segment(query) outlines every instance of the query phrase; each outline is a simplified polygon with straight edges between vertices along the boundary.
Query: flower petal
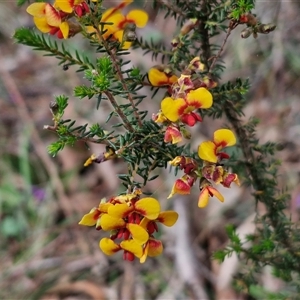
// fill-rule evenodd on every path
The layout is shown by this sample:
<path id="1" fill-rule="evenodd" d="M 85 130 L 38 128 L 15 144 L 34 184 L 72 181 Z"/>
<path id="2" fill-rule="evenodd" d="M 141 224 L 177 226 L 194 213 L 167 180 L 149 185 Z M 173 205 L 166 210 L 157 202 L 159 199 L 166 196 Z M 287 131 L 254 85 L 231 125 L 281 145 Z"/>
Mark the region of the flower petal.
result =
<path id="1" fill-rule="evenodd" d="M 101 211 L 102 213 L 106 213 L 108 212 L 108 208 L 111 206 L 113 206 L 113 204 L 111 203 L 100 203 L 98 208 L 100 212 Z"/>
<path id="2" fill-rule="evenodd" d="M 174 144 L 178 143 L 182 141 L 182 135 L 179 129 L 173 126 L 168 126 L 165 133 L 164 137 L 164 141 L 165 143 L 172 142 L 172 144 Z"/>
<path id="3" fill-rule="evenodd" d="M 100 211 L 96 208 L 93 208 L 89 213 L 84 215 L 79 223 L 81 225 L 90 226 L 94 226 L 96 224 L 97 220 L 98 219 L 100 215 Z"/>
<path id="4" fill-rule="evenodd" d="M 113 205 L 108 208 L 108 214 L 113 217 L 116 218 L 123 218 L 127 216 L 132 210 L 133 212 L 133 207 L 128 206 L 125 202 L 124 204 L 117 204 Z"/>
<path id="5" fill-rule="evenodd" d="M 131 234 L 133 239 L 139 244 L 142 245 L 146 243 L 149 238 L 149 235 L 147 231 L 141 226 L 137 224 L 129 223 L 128 222 L 126 227 Z"/>
<path id="6" fill-rule="evenodd" d="M 101 21 L 104 22 L 106 22 L 108 18 L 109 18 L 117 13 L 120 13 L 120 10 L 126 6 L 133 2 L 133 0 L 123 0 L 118 6 L 114 7 L 111 8 L 105 11 L 102 15 Z"/>
<path id="7" fill-rule="evenodd" d="M 142 255 L 143 254 L 143 250 L 140 244 L 139 244 L 134 240 L 130 239 L 132 240 L 125 240 L 120 243 L 120 247 L 124 250 L 133 253 L 136 257 L 140 258 Z"/>
<path id="8" fill-rule="evenodd" d="M 48 4 L 45 7 L 45 14 L 47 21 L 50 26 L 59 27 L 61 23 L 61 18 L 59 13 L 52 5 Z"/>
<path id="9" fill-rule="evenodd" d="M 209 141 L 205 141 L 200 144 L 198 148 L 198 154 L 201 159 L 209 162 L 216 163 L 217 161 L 216 150 L 216 146 L 213 142 Z"/>
<path id="10" fill-rule="evenodd" d="M 212 94 L 205 88 L 201 87 L 195 90 L 192 90 L 187 94 L 186 99 L 188 103 L 188 105 L 194 107 L 194 109 L 192 110 L 199 108 L 209 108 L 212 106 L 213 100 Z"/>
<path id="11" fill-rule="evenodd" d="M 40 3 L 34 3 L 28 6 L 26 10 L 29 14 L 35 17 L 44 17 L 45 15 L 45 8 L 47 4 L 47 3 L 42 2 Z"/>
<path id="12" fill-rule="evenodd" d="M 112 240 L 108 238 L 102 238 L 99 243 L 100 250 L 101 249 L 104 253 L 104 254 L 108 255 L 112 255 L 117 252 L 122 248 L 118 245 Z"/>
<path id="13" fill-rule="evenodd" d="M 48 23 L 46 19 L 46 17 L 41 18 L 39 17 L 34 17 L 33 20 L 35 25 L 38 29 L 39 30 L 44 33 L 49 33 L 52 28 Z"/>
<path id="14" fill-rule="evenodd" d="M 175 100 L 170 97 L 166 97 L 168 98 L 163 99 L 161 103 L 161 108 L 162 112 L 170 121 L 175 122 L 179 119 L 180 115 L 184 112 L 184 110 L 187 106 L 187 105 L 186 101 L 182 98 L 175 99 Z"/>
<path id="15" fill-rule="evenodd" d="M 100 223 L 103 230 L 112 230 L 120 228 L 125 227 L 126 223 L 123 219 L 119 218 L 115 218 L 107 214 L 104 214 L 101 218 L 101 223 Z"/>
<path id="16" fill-rule="evenodd" d="M 59 27 L 61 31 L 64 38 L 65 39 L 67 39 L 69 35 L 69 23 L 67 22 L 62 22 Z"/>
<path id="17" fill-rule="evenodd" d="M 216 197 L 216 199 L 217 197 L 219 201 L 224 202 L 224 198 L 222 194 L 216 189 L 210 186 L 207 187 L 207 188 L 210 194 Z"/>
<path id="18" fill-rule="evenodd" d="M 157 218 L 160 212 L 160 205 L 158 201 L 155 198 L 147 197 L 137 201 L 135 204 L 135 211 L 146 217 L 150 220 L 153 220 Z"/>
<path id="19" fill-rule="evenodd" d="M 163 72 L 158 70 L 157 68 L 153 67 L 148 72 L 148 79 L 151 84 L 151 85 L 155 86 L 159 86 L 168 85 L 169 83 L 169 79 L 167 75 Z"/>
<path id="20" fill-rule="evenodd" d="M 147 227 L 150 221 L 151 223 L 151 220 L 147 219 L 149 218 L 144 217 L 139 224 L 139 226 L 144 227 L 142 228 L 147 229 Z"/>
<path id="21" fill-rule="evenodd" d="M 127 22 L 135 23 L 137 27 L 142 28 L 147 24 L 148 20 L 148 15 L 145 11 L 141 10 L 131 10 L 126 16 Z"/>
<path id="22" fill-rule="evenodd" d="M 203 208 L 207 206 L 209 199 L 209 192 L 207 188 L 203 188 L 203 189 L 200 193 L 198 201 L 198 206 L 199 208 Z"/>
<path id="23" fill-rule="evenodd" d="M 236 143 L 236 139 L 234 134 L 231 130 L 227 129 L 220 129 L 214 132 L 214 142 L 218 147 L 222 146 L 222 148 L 229 146 L 235 145 Z"/>
<path id="24" fill-rule="evenodd" d="M 157 220 L 166 226 L 170 227 L 174 225 L 176 222 L 178 218 L 178 213 L 174 211 L 164 211 L 160 213 L 157 219 Z"/>
<path id="25" fill-rule="evenodd" d="M 75 4 L 74 1 L 75 0 L 56 0 L 54 4 L 54 8 L 55 7 L 59 8 L 61 11 L 68 13 L 72 13 L 73 12 L 73 8 Z"/>
<path id="26" fill-rule="evenodd" d="M 153 239 L 155 238 L 150 238 L 148 242 L 149 244 L 148 256 L 153 257 L 160 255 L 163 251 L 163 246 L 161 241 L 159 240 Z"/>
<path id="27" fill-rule="evenodd" d="M 185 195 L 190 194 L 191 186 L 187 181 L 182 178 L 176 180 L 172 188 L 172 190 L 170 194 L 167 198 L 168 199 L 172 197 L 173 195 L 178 194 Z"/>
<path id="28" fill-rule="evenodd" d="M 140 263 L 144 263 L 146 260 L 148 255 L 149 249 L 149 243 L 148 241 L 143 250 L 143 253 L 140 259 Z"/>

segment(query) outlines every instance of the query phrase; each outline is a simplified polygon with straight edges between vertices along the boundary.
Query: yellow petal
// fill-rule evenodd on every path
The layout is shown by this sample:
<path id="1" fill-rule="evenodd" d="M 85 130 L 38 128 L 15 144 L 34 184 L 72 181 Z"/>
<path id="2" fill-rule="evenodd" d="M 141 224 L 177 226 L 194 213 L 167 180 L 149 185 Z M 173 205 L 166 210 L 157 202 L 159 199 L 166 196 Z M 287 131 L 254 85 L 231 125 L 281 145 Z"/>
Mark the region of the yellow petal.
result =
<path id="1" fill-rule="evenodd" d="M 156 86 L 160 86 L 167 85 L 169 84 L 169 80 L 167 76 L 164 72 L 162 72 L 155 68 L 151 68 L 148 72 L 148 79 L 151 84 L 151 85 Z"/>
<path id="2" fill-rule="evenodd" d="M 28 6 L 26 10 L 30 15 L 37 17 L 44 17 L 45 15 L 45 8 L 47 4 L 47 3 L 42 2 L 40 3 L 34 3 Z"/>
<path id="3" fill-rule="evenodd" d="M 142 28 L 147 24 L 148 20 L 148 15 L 145 11 L 141 10 L 131 10 L 126 16 L 127 22 L 130 22 L 135 23 L 137 27 Z"/>
<path id="4" fill-rule="evenodd" d="M 124 30 L 119 30 L 115 32 L 114 31 L 113 37 L 114 35 L 114 38 L 120 42 L 121 44 L 123 40 L 123 36 Z M 132 42 L 123 42 L 122 47 L 122 49 L 129 49 L 132 44 Z"/>
<path id="5" fill-rule="evenodd" d="M 72 2 L 74 1 L 68 0 L 56 0 L 54 4 L 54 7 L 56 7 L 60 9 L 62 11 L 68 13 L 72 13 L 73 9 L 73 6 L 76 4 Z"/>
<path id="6" fill-rule="evenodd" d="M 62 22 L 59 27 L 63 35 L 64 39 L 67 39 L 69 35 L 69 23 L 67 22 Z"/>
<path id="7" fill-rule="evenodd" d="M 222 194 L 216 189 L 212 187 L 207 187 L 208 190 L 210 194 L 211 194 L 217 198 L 218 198 L 219 201 L 224 202 L 224 198 Z"/>
<path id="8" fill-rule="evenodd" d="M 122 249 L 132 253 L 137 257 L 140 258 L 142 256 L 143 252 L 143 250 L 140 244 L 138 244 L 135 240 L 129 239 L 131 240 L 125 240 L 120 243 L 120 246 Z"/>
<path id="9" fill-rule="evenodd" d="M 124 203 L 125 204 L 116 204 L 109 207 L 108 212 L 109 215 L 115 218 L 123 218 L 127 216 L 132 210 L 133 212 L 133 207 L 129 207 L 128 205 Z"/>
<path id="10" fill-rule="evenodd" d="M 147 219 L 149 218 L 144 217 L 139 224 L 139 226 L 144 227 L 142 228 L 146 229 L 148 225 L 151 220 Z"/>
<path id="11" fill-rule="evenodd" d="M 153 257 L 160 255 L 163 251 L 163 246 L 161 241 L 159 240 L 153 239 L 155 238 L 150 238 L 148 244 L 149 242 L 149 245 L 148 256 Z"/>
<path id="12" fill-rule="evenodd" d="M 207 206 L 209 200 L 210 194 L 209 196 L 209 192 L 207 188 L 203 188 L 203 189 L 200 193 L 198 201 L 198 206 L 199 208 L 203 208 Z"/>
<path id="13" fill-rule="evenodd" d="M 216 150 L 216 146 L 213 142 L 209 141 L 207 141 L 201 143 L 198 148 L 198 154 L 201 159 L 209 162 L 216 163 L 217 161 L 217 157 L 215 152 Z"/>
<path id="14" fill-rule="evenodd" d="M 179 98 L 174 100 L 170 97 L 166 97 L 168 98 L 163 99 L 161 103 L 161 108 L 162 112 L 170 121 L 175 122 L 179 119 L 180 115 L 184 112 L 184 110 L 187 106 L 187 105 L 186 101 L 182 98 Z"/>
<path id="15" fill-rule="evenodd" d="M 116 13 L 106 18 L 105 20 L 101 19 L 101 22 L 112 23 L 114 24 L 112 25 L 105 25 L 108 26 L 112 26 L 116 28 L 116 30 L 123 29 L 124 26 L 121 24 L 125 24 L 126 19 L 125 18 L 123 14 L 119 12 L 116 12 Z"/>
<path id="16" fill-rule="evenodd" d="M 143 253 L 140 259 L 140 263 L 144 263 L 146 260 L 148 255 L 149 249 L 149 243 L 148 241 L 143 250 Z"/>
<path id="17" fill-rule="evenodd" d="M 145 217 L 146 217 L 150 220 L 153 220 L 157 218 L 160 212 L 160 205 L 158 201 L 155 198 L 147 197 L 137 201 L 135 204 L 135 211 L 136 211 Z"/>
<path id="18" fill-rule="evenodd" d="M 174 211 L 163 211 L 165 212 L 161 212 L 156 220 L 169 227 L 173 226 L 176 222 L 178 218 L 178 213 Z"/>
<path id="19" fill-rule="evenodd" d="M 104 254 L 108 255 L 112 255 L 121 249 L 122 248 L 118 245 L 112 240 L 108 238 L 104 238 L 100 240 L 99 245 L 100 249 L 104 252 Z"/>
<path id="20" fill-rule="evenodd" d="M 212 106 L 213 100 L 212 94 L 205 88 L 201 87 L 199 89 L 193 90 L 188 93 L 186 98 L 189 105 L 190 106 L 194 107 L 194 109 L 201 108 L 209 108 Z"/>
<path id="21" fill-rule="evenodd" d="M 107 214 L 104 214 L 101 218 L 101 223 L 100 223 L 103 230 L 111 230 L 120 228 L 125 227 L 126 223 L 123 219 L 119 218 L 115 218 Z"/>
<path id="22" fill-rule="evenodd" d="M 89 213 L 84 215 L 79 223 L 81 225 L 89 226 L 93 226 L 95 225 L 100 214 L 100 213 L 97 208 L 93 208 Z"/>
<path id="23" fill-rule="evenodd" d="M 105 213 L 109 212 L 108 211 L 108 208 L 114 204 L 111 203 L 100 203 L 98 208 L 100 212 Z"/>
<path id="24" fill-rule="evenodd" d="M 46 33 L 50 32 L 50 31 L 52 28 L 48 23 L 45 17 L 41 18 L 38 17 L 34 17 L 33 20 L 36 26 L 41 32 Z"/>
<path id="25" fill-rule="evenodd" d="M 52 5 L 48 4 L 45 7 L 45 14 L 48 24 L 55 27 L 59 27 L 61 23 L 61 18 L 58 12 Z"/>
<path id="26" fill-rule="evenodd" d="M 133 2 L 133 0 L 123 0 L 118 6 L 114 7 L 111 8 L 105 11 L 102 15 L 101 21 L 104 22 L 106 22 L 108 18 L 112 16 L 117 13 L 120 13 L 120 10 L 126 6 Z"/>
<path id="27" fill-rule="evenodd" d="M 229 146 L 235 145 L 236 143 L 236 139 L 234 134 L 231 130 L 227 129 L 220 129 L 214 132 L 214 141 L 217 146 L 222 146 L 222 148 Z"/>
<path id="28" fill-rule="evenodd" d="M 149 234 L 148 233 L 144 228 L 137 224 L 129 223 L 128 223 L 126 227 L 129 231 L 131 233 L 132 237 L 138 244 L 142 245 L 146 243 L 149 238 Z"/>

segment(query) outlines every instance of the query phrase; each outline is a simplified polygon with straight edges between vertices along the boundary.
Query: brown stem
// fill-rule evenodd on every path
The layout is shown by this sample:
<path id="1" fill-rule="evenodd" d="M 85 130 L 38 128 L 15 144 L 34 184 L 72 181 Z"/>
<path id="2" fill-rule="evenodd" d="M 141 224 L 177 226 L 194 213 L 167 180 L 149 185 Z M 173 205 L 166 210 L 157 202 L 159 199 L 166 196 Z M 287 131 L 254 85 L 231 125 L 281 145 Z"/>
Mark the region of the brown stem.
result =
<path id="1" fill-rule="evenodd" d="M 116 101 L 115 100 L 113 96 L 110 92 L 106 91 L 104 93 L 107 97 L 113 106 L 115 110 L 120 117 L 123 121 L 126 128 L 128 130 L 132 132 L 134 131 L 134 129 L 123 112 L 120 108 Z"/>
<path id="2" fill-rule="evenodd" d="M 94 20 L 94 24 L 95 24 L 94 28 L 96 31 L 99 41 L 100 44 L 103 44 L 112 61 L 114 68 L 117 73 L 119 79 L 125 92 L 127 93 L 128 99 L 132 106 L 134 115 L 138 122 L 139 127 L 142 127 L 142 122 L 138 113 L 131 94 L 124 79 L 119 63 L 115 54 L 110 48 L 108 43 L 103 38 L 100 30 L 99 29 L 99 22 Z M 121 114 L 120 116 L 124 122 L 125 123 L 128 123 L 130 124 L 127 119 L 125 115 L 123 113 L 123 117 L 121 117 Z M 125 119 L 126 119 L 128 121 L 126 122 Z M 124 120 L 123 118 L 124 116 L 125 118 Z M 131 124 L 130 127 L 132 128 Z"/>
<path id="3" fill-rule="evenodd" d="M 209 73 L 212 73 L 212 71 L 217 61 L 221 55 L 224 50 L 226 42 L 227 42 L 228 38 L 230 35 L 232 31 L 232 27 L 230 25 L 227 30 L 227 32 L 222 44 L 222 45 L 218 52 L 216 56 L 214 57 L 209 69 Z"/>

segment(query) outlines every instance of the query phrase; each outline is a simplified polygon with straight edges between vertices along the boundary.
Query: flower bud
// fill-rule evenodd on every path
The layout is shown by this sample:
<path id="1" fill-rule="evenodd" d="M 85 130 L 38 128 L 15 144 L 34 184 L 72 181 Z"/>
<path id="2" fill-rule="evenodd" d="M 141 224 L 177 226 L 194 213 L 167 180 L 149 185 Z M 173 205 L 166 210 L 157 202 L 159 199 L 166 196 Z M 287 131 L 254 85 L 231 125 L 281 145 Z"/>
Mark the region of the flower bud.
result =
<path id="1" fill-rule="evenodd" d="M 126 25 L 124 30 L 122 42 L 132 42 L 136 40 L 137 36 L 135 31 L 136 29 L 136 24 L 132 23 L 130 23 Z"/>
<path id="2" fill-rule="evenodd" d="M 276 28 L 276 25 L 272 23 L 268 23 L 270 24 L 260 24 L 257 29 L 257 31 L 258 33 L 267 34 L 272 31 Z"/>
<path id="3" fill-rule="evenodd" d="M 186 24 L 184 24 L 180 31 L 181 36 L 182 35 L 185 35 L 189 33 L 196 25 L 198 20 L 195 18 L 191 19 L 189 19 Z"/>
<path id="4" fill-rule="evenodd" d="M 59 108 L 57 103 L 56 101 L 52 101 L 49 103 L 49 107 L 52 114 L 54 117 L 58 112 Z"/>
<path id="5" fill-rule="evenodd" d="M 253 28 L 252 27 L 248 27 L 244 29 L 241 33 L 241 37 L 245 39 L 249 37 L 253 32 Z"/>

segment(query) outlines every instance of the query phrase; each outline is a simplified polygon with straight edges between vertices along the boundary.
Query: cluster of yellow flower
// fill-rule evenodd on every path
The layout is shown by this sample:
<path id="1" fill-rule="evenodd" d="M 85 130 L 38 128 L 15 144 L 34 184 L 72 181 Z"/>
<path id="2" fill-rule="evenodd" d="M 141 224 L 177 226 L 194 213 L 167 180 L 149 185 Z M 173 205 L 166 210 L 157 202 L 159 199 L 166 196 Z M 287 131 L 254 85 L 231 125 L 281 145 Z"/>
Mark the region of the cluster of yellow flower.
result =
<path id="1" fill-rule="evenodd" d="M 213 103 L 213 99 L 212 95 L 207 88 L 215 87 L 215 83 L 207 78 L 195 81 L 191 76 L 197 71 L 203 71 L 204 65 L 200 62 L 200 58 L 196 56 L 190 63 L 179 78 L 173 74 L 169 68 L 154 67 L 149 70 L 148 75 L 150 83 L 154 86 L 169 86 L 169 92 L 170 96 L 165 98 L 161 102 L 161 109 L 157 114 L 153 115 L 153 120 L 158 123 L 163 123 L 167 125 L 164 142 L 171 142 L 174 144 L 180 142 L 183 136 L 188 137 L 188 132 L 184 129 L 184 125 L 193 126 L 198 122 L 202 121 L 201 116 L 194 110 L 201 109 L 207 109 L 211 107 Z"/>
<path id="2" fill-rule="evenodd" d="M 79 18 L 91 12 L 86 0 L 55 0 L 53 5 L 44 2 L 34 3 L 28 6 L 27 12 L 34 17 L 34 23 L 39 30 L 44 33 L 49 33 L 58 37 L 66 39 L 76 34 L 82 30 L 81 26 L 77 23 L 71 22 L 70 19 L 74 16 Z M 123 36 L 124 30 L 128 24 L 133 24 L 140 28 L 144 27 L 149 19 L 147 13 L 142 10 L 132 10 L 126 15 L 121 14 L 121 9 L 133 2 L 133 0 L 123 0 L 120 4 L 105 11 L 99 21 L 103 23 L 112 23 L 110 24 L 105 24 L 101 30 L 99 25 L 99 31 L 103 32 L 102 37 L 104 39 L 110 38 L 124 43 L 124 48 L 129 48 L 131 44 L 130 42 L 124 41 Z M 89 33 L 95 32 L 95 28 L 92 26 L 88 26 L 84 29 Z M 97 2 L 97 0 L 92 0 L 93 2 Z"/>
<path id="3" fill-rule="evenodd" d="M 182 141 L 183 137 L 190 138 L 190 134 L 185 128 L 185 126 L 193 126 L 198 122 L 202 121 L 201 116 L 194 110 L 201 109 L 207 109 L 211 107 L 213 103 L 213 99 L 212 95 L 208 89 L 215 87 L 216 83 L 209 78 L 204 76 L 192 76 L 198 72 L 203 72 L 206 68 L 201 62 L 199 57 L 195 57 L 190 63 L 178 79 L 168 67 L 156 66 L 150 69 L 148 73 L 149 82 L 154 86 L 167 86 L 170 96 L 164 98 L 161 102 L 161 108 L 159 112 L 152 117 L 155 122 L 160 123 L 166 126 L 164 140 L 166 142 L 170 142 L 174 144 Z M 220 129 L 215 132 L 213 141 L 209 141 L 201 143 L 198 148 L 198 155 L 204 162 L 203 166 L 199 167 L 195 160 L 188 157 L 182 156 L 175 157 L 170 163 L 174 166 L 178 166 L 184 170 L 184 175 L 175 181 L 169 198 L 176 194 L 180 194 L 185 195 L 190 193 L 191 188 L 199 178 L 200 182 L 199 186 L 201 191 L 198 202 L 198 206 L 202 208 L 208 204 L 209 197 L 216 196 L 222 203 L 224 200 L 223 196 L 213 187 L 211 182 L 217 184 L 221 184 L 225 187 L 230 187 L 232 181 L 239 185 L 238 174 L 230 173 L 221 165 L 222 159 L 230 158 L 227 153 L 220 152 L 223 148 L 236 144 L 236 139 L 232 131 L 225 129 Z"/>
<path id="4" fill-rule="evenodd" d="M 107 201 L 103 200 L 98 207 L 93 208 L 88 214 L 84 215 L 79 224 L 89 226 L 96 226 L 96 230 L 101 230 L 110 231 L 110 237 L 101 239 L 99 245 L 102 251 L 107 255 L 111 255 L 119 251 L 123 251 L 123 259 L 131 261 L 137 256 L 143 264 L 146 260 L 147 256 L 153 257 L 161 254 L 163 250 L 163 246 L 161 241 L 154 238 L 154 233 L 158 231 L 157 221 L 169 227 L 174 225 L 178 218 L 178 214 L 174 211 L 160 211 L 160 203 L 154 198 L 149 197 L 145 198 L 140 198 L 141 192 L 138 188 L 133 193 L 114 197 Z"/>
<path id="5" fill-rule="evenodd" d="M 184 174 L 181 178 L 176 180 L 173 186 L 171 193 L 168 198 L 172 197 L 175 194 L 180 194 L 185 195 L 190 193 L 191 188 L 199 178 L 200 195 L 198 201 L 198 206 L 202 208 L 206 207 L 210 197 L 216 196 L 222 203 L 225 199 L 218 190 L 212 186 L 212 182 L 216 184 L 220 184 L 225 187 L 229 188 L 232 182 L 236 183 L 238 186 L 240 183 L 237 174 L 228 172 L 220 162 L 224 159 L 228 159 L 229 155 L 220 151 L 225 147 L 234 145 L 236 141 L 235 137 L 232 131 L 228 129 L 220 129 L 215 132 L 213 141 L 206 141 L 201 143 L 198 148 L 198 156 L 204 161 L 203 166 L 199 167 L 195 160 L 188 157 L 182 156 L 175 157 L 170 163 L 173 166 L 178 166 L 184 170 Z"/>

